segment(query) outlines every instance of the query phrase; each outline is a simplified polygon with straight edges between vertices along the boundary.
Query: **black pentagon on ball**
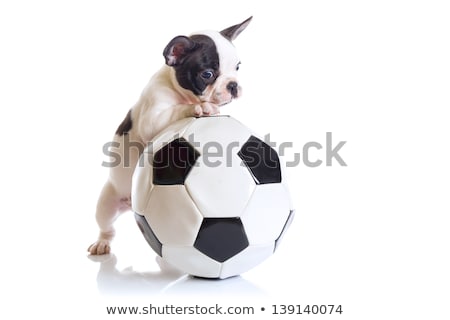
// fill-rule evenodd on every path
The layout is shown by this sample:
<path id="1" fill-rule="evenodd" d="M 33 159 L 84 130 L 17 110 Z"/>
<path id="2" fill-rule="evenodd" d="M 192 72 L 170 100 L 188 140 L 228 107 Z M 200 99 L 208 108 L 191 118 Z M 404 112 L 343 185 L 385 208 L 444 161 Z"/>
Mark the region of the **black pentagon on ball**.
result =
<path id="1" fill-rule="evenodd" d="M 194 247 L 209 257 L 221 263 L 227 260 L 245 249 L 249 244 L 243 225 L 240 218 L 205 218 L 203 221 L 194 244 Z"/>
<path id="2" fill-rule="evenodd" d="M 200 154 L 188 141 L 183 138 L 177 138 L 164 146 L 153 155 L 153 183 L 156 185 L 175 185 L 184 184 L 185 180 Z"/>
<path id="3" fill-rule="evenodd" d="M 281 173 L 279 157 L 276 151 L 263 141 L 252 135 L 242 147 L 238 153 L 238 155 L 243 161 L 246 166 L 250 171 L 254 179 L 257 184 L 280 183 L 281 181 Z"/>
<path id="4" fill-rule="evenodd" d="M 151 247 L 158 255 L 162 257 L 162 244 L 158 239 L 148 223 L 145 217 L 135 213 L 135 218 L 139 228 L 141 231 L 144 237 Z"/>

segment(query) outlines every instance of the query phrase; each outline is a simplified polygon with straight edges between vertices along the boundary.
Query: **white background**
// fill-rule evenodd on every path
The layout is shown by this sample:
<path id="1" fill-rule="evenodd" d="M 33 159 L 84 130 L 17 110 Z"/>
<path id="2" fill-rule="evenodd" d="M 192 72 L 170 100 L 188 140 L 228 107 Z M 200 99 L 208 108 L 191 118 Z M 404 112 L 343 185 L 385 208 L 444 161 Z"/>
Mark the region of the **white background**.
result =
<path id="1" fill-rule="evenodd" d="M 255 317 L 280 318 L 270 314 L 271 304 L 342 304 L 344 314 L 322 318 L 357 319 L 449 319 L 450 293 L 449 170 L 450 44 L 450 9 L 443 1 L 229 1 L 1 1 L 0 6 L 0 80 L 2 212 L 0 216 L 0 242 L 2 258 L 0 266 L 1 314 L 8 318 L 107 318 L 105 305 L 126 305 L 216 303 L 268 308 Z M 332 132 L 334 142 L 347 141 L 340 154 L 349 166 L 309 168 L 302 164 L 288 170 L 297 216 L 278 252 L 266 262 L 237 278 L 225 281 L 202 281 L 181 277 L 176 271 L 160 271 L 152 252 L 137 229 L 132 214 L 123 215 L 118 222 L 118 235 L 113 245 L 114 256 L 104 259 L 88 259 L 85 249 L 97 236 L 94 213 L 98 193 L 107 175 L 102 149 L 155 70 L 163 63 L 162 49 L 173 36 L 209 28 L 221 30 L 252 15 L 254 20 L 235 42 L 242 58 L 241 76 L 245 96 L 223 109 L 259 133 L 270 133 L 276 142 L 290 141 L 295 145 L 289 154 L 301 153 L 303 144 L 313 140 L 325 145 L 325 132 Z M 311 153 L 312 160 L 324 157 L 324 149 Z"/>

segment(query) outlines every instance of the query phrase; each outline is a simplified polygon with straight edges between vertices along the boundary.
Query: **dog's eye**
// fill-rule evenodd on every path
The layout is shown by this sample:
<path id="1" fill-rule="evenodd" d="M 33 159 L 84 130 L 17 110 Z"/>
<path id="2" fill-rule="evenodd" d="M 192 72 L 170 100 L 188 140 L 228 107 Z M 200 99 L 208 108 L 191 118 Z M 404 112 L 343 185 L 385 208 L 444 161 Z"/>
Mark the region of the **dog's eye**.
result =
<path id="1" fill-rule="evenodd" d="M 214 77 L 214 72 L 210 70 L 206 70 L 208 71 L 204 71 L 201 73 L 201 77 L 204 79 L 210 79 Z"/>
<path id="2" fill-rule="evenodd" d="M 240 67 L 241 62 L 239 62 L 236 66 L 236 71 L 238 71 Z"/>

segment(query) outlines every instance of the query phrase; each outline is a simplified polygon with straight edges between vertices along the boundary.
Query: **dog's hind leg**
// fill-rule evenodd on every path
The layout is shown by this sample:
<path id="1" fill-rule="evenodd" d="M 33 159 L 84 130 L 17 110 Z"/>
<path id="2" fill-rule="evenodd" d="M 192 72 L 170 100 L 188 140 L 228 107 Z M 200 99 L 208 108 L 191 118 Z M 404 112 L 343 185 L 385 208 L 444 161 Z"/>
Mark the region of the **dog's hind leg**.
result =
<path id="1" fill-rule="evenodd" d="M 96 215 L 96 219 L 100 229 L 100 233 L 97 241 L 88 247 L 89 254 L 98 255 L 110 253 L 110 241 L 114 238 L 115 232 L 113 224 L 122 211 L 129 208 L 130 200 L 131 199 L 122 197 L 118 193 L 112 183 L 108 179 L 102 190 L 97 204 Z"/>

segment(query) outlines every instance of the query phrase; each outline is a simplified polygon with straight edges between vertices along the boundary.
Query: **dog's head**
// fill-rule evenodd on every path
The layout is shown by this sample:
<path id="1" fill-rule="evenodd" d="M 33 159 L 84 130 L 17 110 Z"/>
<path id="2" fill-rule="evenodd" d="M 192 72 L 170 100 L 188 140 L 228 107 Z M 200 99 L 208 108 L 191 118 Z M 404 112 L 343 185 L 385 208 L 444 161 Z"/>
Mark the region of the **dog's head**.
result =
<path id="1" fill-rule="evenodd" d="M 220 106 L 231 102 L 231 100 L 240 96 L 241 90 L 237 78 L 237 72 L 239 68 L 240 61 L 235 48 L 231 42 L 247 27 L 251 20 L 252 16 L 243 22 L 225 29 L 220 32 L 212 31 L 206 31 L 188 36 L 178 36 L 171 40 L 163 52 L 167 65 L 174 68 L 177 82 L 183 88 L 191 91 L 203 102 L 208 102 L 216 104 Z"/>

